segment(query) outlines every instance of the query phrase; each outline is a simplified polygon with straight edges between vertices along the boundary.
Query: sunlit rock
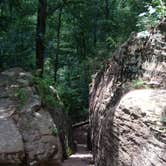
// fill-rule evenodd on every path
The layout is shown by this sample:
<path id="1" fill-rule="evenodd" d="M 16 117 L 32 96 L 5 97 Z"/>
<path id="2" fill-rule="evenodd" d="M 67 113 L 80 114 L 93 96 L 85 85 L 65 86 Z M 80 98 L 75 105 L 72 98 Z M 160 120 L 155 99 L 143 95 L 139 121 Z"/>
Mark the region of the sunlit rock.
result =
<path id="1" fill-rule="evenodd" d="M 158 26 L 156 28 L 150 31 L 144 31 L 147 33 L 141 33 L 135 34 L 134 32 L 125 43 L 115 51 L 112 58 L 108 61 L 100 72 L 99 71 L 92 83 L 90 94 L 90 115 L 92 131 L 93 154 L 96 166 L 166 166 L 166 86 L 166 48 L 165 35 Z"/>
<path id="2" fill-rule="evenodd" d="M 33 84 L 33 78 L 31 74 L 23 71 L 21 68 L 12 68 L 1 73 L 0 76 L 0 165 L 4 166 L 8 165 L 13 166 L 27 165 L 34 166 L 60 166 L 62 158 L 62 146 L 57 132 L 57 135 L 53 134 L 53 129 L 57 128 L 55 122 L 51 116 L 49 112 L 42 104 L 41 98 L 38 94 L 37 90 Z"/>

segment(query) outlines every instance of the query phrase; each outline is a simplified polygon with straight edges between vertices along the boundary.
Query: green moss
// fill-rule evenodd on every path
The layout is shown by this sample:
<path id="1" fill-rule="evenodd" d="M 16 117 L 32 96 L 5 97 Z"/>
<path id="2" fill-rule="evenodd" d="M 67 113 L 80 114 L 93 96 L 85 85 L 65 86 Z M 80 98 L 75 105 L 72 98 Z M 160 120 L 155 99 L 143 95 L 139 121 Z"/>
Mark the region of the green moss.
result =
<path id="1" fill-rule="evenodd" d="M 73 154 L 73 150 L 69 147 L 67 147 L 66 152 L 68 157 L 72 155 Z"/>
<path id="2" fill-rule="evenodd" d="M 132 83 L 132 87 L 135 89 L 146 88 L 146 86 L 143 80 L 138 80 L 140 79 L 136 80 L 133 80 Z"/>
<path id="3" fill-rule="evenodd" d="M 52 135 L 57 136 L 59 133 L 58 129 L 55 127 L 53 128 L 52 129 Z"/>
<path id="4" fill-rule="evenodd" d="M 21 89 L 17 89 L 14 95 L 19 101 L 19 108 L 22 108 L 24 106 L 22 105 L 26 105 L 25 104 L 28 99 L 28 95 L 25 89 L 23 88 L 19 88 Z"/>

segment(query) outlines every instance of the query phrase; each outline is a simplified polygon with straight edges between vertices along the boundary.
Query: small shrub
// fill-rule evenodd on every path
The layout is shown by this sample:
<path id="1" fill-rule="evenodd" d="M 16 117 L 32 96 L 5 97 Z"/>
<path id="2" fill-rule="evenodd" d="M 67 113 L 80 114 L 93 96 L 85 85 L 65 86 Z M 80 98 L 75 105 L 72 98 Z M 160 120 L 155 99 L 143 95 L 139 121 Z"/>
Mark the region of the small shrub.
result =
<path id="1" fill-rule="evenodd" d="M 44 78 L 34 77 L 34 81 L 38 92 L 41 98 L 43 103 L 45 106 L 54 108 L 56 107 L 60 107 L 60 101 L 59 101 L 56 93 L 51 90 L 50 85 L 53 83 L 49 80 L 43 79 Z"/>
<path id="2" fill-rule="evenodd" d="M 53 128 L 52 129 L 52 135 L 57 136 L 59 133 L 58 129 L 55 127 Z"/>
<path id="3" fill-rule="evenodd" d="M 26 90 L 23 88 L 19 88 L 21 89 L 17 89 L 14 95 L 19 101 L 20 106 L 18 107 L 23 107 L 23 106 L 26 102 L 28 98 L 28 96 Z"/>
<path id="4" fill-rule="evenodd" d="M 133 80 L 132 83 L 132 87 L 136 89 L 139 89 L 144 87 L 145 88 L 146 87 L 143 80 Z"/>
<path id="5" fill-rule="evenodd" d="M 73 154 L 73 150 L 69 147 L 67 147 L 66 152 L 68 157 L 72 155 Z"/>

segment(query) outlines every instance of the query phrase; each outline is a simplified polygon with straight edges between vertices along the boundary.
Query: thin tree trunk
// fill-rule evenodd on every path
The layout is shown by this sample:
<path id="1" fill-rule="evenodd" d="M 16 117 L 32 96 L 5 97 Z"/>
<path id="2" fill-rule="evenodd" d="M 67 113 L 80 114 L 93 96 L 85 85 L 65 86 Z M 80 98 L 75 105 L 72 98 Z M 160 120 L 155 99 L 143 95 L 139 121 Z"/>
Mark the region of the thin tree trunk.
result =
<path id="1" fill-rule="evenodd" d="M 93 30 L 93 40 L 94 48 L 96 48 L 97 38 L 97 19 L 95 15 L 94 25 Z"/>
<path id="2" fill-rule="evenodd" d="M 47 8 L 47 0 L 39 0 L 38 13 L 37 19 L 36 36 L 36 68 L 38 71 L 40 75 L 41 76 L 42 76 L 44 68 L 44 52 L 45 48 L 44 45 L 44 37 L 46 28 L 46 24 Z"/>
<path id="3" fill-rule="evenodd" d="M 59 66 L 59 58 L 60 44 L 60 36 L 61 28 L 61 24 L 62 10 L 63 9 L 62 6 L 59 10 L 58 22 L 57 33 L 57 42 L 56 53 L 54 61 L 54 80 L 56 83 L 57 79 L 57 73 Z"/>
<path id="4" fill-rule="evenodd" d="M 85 32 L 81 32 L 80 35 L 80 50 L 81 62 L 83 66 L 82 67 L 81 75 L 82 77 L 81 83 L 82 89 L 82 94 L 83 104 L 85 108 L 88 108 L 88 103 L 89 103 L 88 99 L 89 93 L 89 86 L 88 82 L 89 70 L 88 66 L 86 62 L 87 52 L 87 48 L 86 41 Z"/>
<path id="5" fill-rule="evenodd" d="M 108 23 L 110 16 L 109 18 L 110 13 L 109 4 L 109 0 L 104 0 L 104 6 L 105 4 L 104 8 L 104 12 L 106 24 L 104 26 L 104 33 L 103 37 L 104 35 L 104 40 L 106 40 L 108 36 L 108 32 L 110 31 L 110 27 Z M 108 44 L 107 47 L 108 49 Z"/>
<path id="6" fill-rule="evenodd" d="M 109 18 L 109 12 L 110 14 L 109 7 L 109 0 L 105 0 L 105 19 L 108 20 Z"/>

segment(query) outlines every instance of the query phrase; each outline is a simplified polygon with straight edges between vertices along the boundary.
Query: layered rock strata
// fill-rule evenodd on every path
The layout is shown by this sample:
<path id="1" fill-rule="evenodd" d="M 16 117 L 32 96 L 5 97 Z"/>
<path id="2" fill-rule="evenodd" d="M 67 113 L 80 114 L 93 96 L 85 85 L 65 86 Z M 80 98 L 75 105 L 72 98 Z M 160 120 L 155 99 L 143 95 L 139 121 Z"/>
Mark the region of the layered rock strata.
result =
<path id="1" fill-rule="evenodd" d="M 139 33 L 133 33 L 127 41 L 114 53 L 112 58 L 106 62 L 103 69 L 98 73 L 92 83 L 90 95 L 90 116 L 92 131 L 92 135 L 93 151 L 95 163 L 96 166 L 166 166 L 166 113 L 166 39 L 165 32 L 161 27 L 166 21 L 165 19 L 156 28 L 150 31 L 146 31 Z"/>

